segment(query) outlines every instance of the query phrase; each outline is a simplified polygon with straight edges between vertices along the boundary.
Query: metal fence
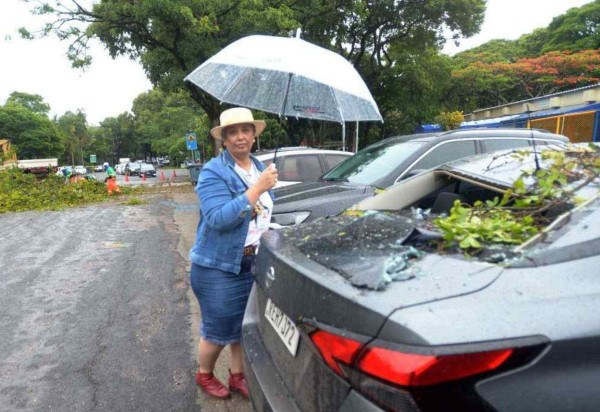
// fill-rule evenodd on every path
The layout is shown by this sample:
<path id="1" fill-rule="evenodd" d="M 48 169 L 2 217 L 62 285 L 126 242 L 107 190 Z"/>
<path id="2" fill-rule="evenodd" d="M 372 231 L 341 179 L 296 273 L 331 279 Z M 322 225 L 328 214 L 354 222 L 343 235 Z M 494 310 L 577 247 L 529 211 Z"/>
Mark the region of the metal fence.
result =
<path id="1" fill-rule="evenodd" d="M 528 126 L 532 128 L 544 129 L 548 131 L 565 135 L 574 143 L 596 141 L 600 140 L 600 112 L 594 111 L 583 112 L 530 120 Z"/>

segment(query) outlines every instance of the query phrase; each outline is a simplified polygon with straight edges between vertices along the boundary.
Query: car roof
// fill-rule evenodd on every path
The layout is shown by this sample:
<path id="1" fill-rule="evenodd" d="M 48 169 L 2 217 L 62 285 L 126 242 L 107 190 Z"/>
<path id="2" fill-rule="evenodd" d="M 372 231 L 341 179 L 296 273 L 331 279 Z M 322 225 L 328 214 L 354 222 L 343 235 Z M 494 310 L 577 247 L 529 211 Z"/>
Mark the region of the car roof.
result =
<path id="1" fill-rule="evenodd" d="M 351 156 L 355 153 L 349 152 L 314 148 L 304 147 L 287 147 L 285 148 L 281 148 L 277 150 L 277 155 L 284 154 L 289 154 L 290 152 L 294 154 L 340 154 L 346 156 Z M 276 150 L 270 150 L 268 151 L 262 151 L 253 155 L 259 159 L 268 159 L 274 156 Z"/>
<path id="2" fill-rule="evenodd" d="M 391 145 L 410 141 L 432 143 L 437 143 L 448 140 L 472 138 L 512 138 L 545 139 L 558 140 L 568 142 L 568 137 L 539 129 L 507 128 L 473 128 L 475 129 L 456 130 L 432 133 L 423 133 L 407 135 L 395 136 L 387 138 L 370 146 L 383 145 Z"/>
<path id="3" fill-rule="evenodd" d="M 532 147 L 519 149 L 519 153 L 529 153 L 522 156 L 511 156 L 515 152 L 510 150 L 505 150 L 477 155 L 453 161 L 440 166 L 436 169 L 441 170 L 496 186 L 508 188 L 521 176 L 524 170 L 535 170 L 538 164 L 543 170 L 548 161 L 543 159 L 540 153 L 536 157 Z M 544 146 L 544 150 L 565 150 L 568 146 L 563 145 L 551 145 Z"/>

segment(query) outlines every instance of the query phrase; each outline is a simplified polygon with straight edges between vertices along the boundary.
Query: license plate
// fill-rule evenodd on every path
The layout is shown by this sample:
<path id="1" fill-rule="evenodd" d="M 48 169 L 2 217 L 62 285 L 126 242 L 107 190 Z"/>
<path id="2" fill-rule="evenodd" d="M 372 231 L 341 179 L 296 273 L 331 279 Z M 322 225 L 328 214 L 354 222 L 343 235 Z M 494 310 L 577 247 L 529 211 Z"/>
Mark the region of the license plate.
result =
<path id="1" fill-rule="evenodd" d="M 271 299 L 268 299 L 265 311 L 265 317 L 273 327 L 290 353 L 294 356 L 296 355 L 300 335 L 297 328 L 290 318 L 272 303 Z"/>

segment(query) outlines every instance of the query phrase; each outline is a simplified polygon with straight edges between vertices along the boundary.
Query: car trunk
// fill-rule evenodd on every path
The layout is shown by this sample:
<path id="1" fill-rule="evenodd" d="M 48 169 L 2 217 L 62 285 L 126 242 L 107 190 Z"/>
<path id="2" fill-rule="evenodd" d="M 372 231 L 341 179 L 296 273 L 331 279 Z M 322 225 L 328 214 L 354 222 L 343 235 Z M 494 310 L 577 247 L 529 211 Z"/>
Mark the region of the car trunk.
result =
<path id="1" fill-rule="evenodd" d="M 349 384 L 333 373 L 323 361 L 310 341 L 309 334 L 316 327 L 332 328 L 337 334 L 346 332 L 368 338 L 376 336 L 389 315 L 396 309 L 474 292 L 492 284 L 502 269 L 491 264 L 468 262 L 460 259 L 446 258 L 430 254 L 423 256 L 413 267 L 420 266 L 420 274 L 405 281 L 392 282 L 383 289 L 375 290 L 354 285 L 343 273 L 355 264 L 358 272 L 376 272 L 388 264 L 386 260 L 397 251 L 396 246 L 385 248 L 363 248 L 357 251 L 343 241 L 337 244 L 331 242 L 322 250 L 320 263 L 302 249 L 311 238 L 304 230 L 271 231 L 263 236 L 262 244 L 255 268 L 258 327 L 262 341 L 272 359 L 278 374 L 302 410 L 337 410 L 344 401 L 350 388 Z M 296 354 L 292 355 L 265 316 L 265 310 L 269 299 L 298 326 L 301 332 Z M 405 329 L 400 336 L 408 343 L 427 344 L 422 339 Z M 377 219 L 366 219 L 365 224 L 356 230 L 367 230 L 370 225 L 382 225 Z M 320 226 L 317 230 L 331 234 L 331 229 Z M 338 258 L 331 264 L 327 264 L 327 256 Z M 343 231 L 338 222 L 331 224 Z M 380 240 L 382 244 L 387 244 L 387 240 Z M 366 267 L 362 262 L 371 262 Z M 315 392 L 314 387 L 322 388 Z M 325 240 L 321 235 L 319 242 Z M 395 223 L 407 223 L 403 220 Z"/>

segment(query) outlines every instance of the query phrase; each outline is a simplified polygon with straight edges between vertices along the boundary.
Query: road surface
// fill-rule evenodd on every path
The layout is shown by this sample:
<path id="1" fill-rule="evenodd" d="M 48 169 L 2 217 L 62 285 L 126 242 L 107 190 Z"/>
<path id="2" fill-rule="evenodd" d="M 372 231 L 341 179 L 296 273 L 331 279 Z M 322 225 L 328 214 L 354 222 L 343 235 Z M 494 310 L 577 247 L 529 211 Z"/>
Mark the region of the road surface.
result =
<path id="1" fill-rule="evenodd" d="M 189 288 L 189 266 L 187 252 L 194 238 L 198 215 L 192 185 L 166 187 L 164 192 L 138 196 L 148 203 L 127 207 L 118 196 L 107 203 L 55 212 L 27 212 L 0 215 L 0 367 L 0 411 L 251 411 L 250 403 L 236 394 L 227 401 L 209 399 L 197 390 L 195 383 L 198 306 Z M 225 381 L 227 376 L 227 359 L 221 359 L 215 373 Z"/>

